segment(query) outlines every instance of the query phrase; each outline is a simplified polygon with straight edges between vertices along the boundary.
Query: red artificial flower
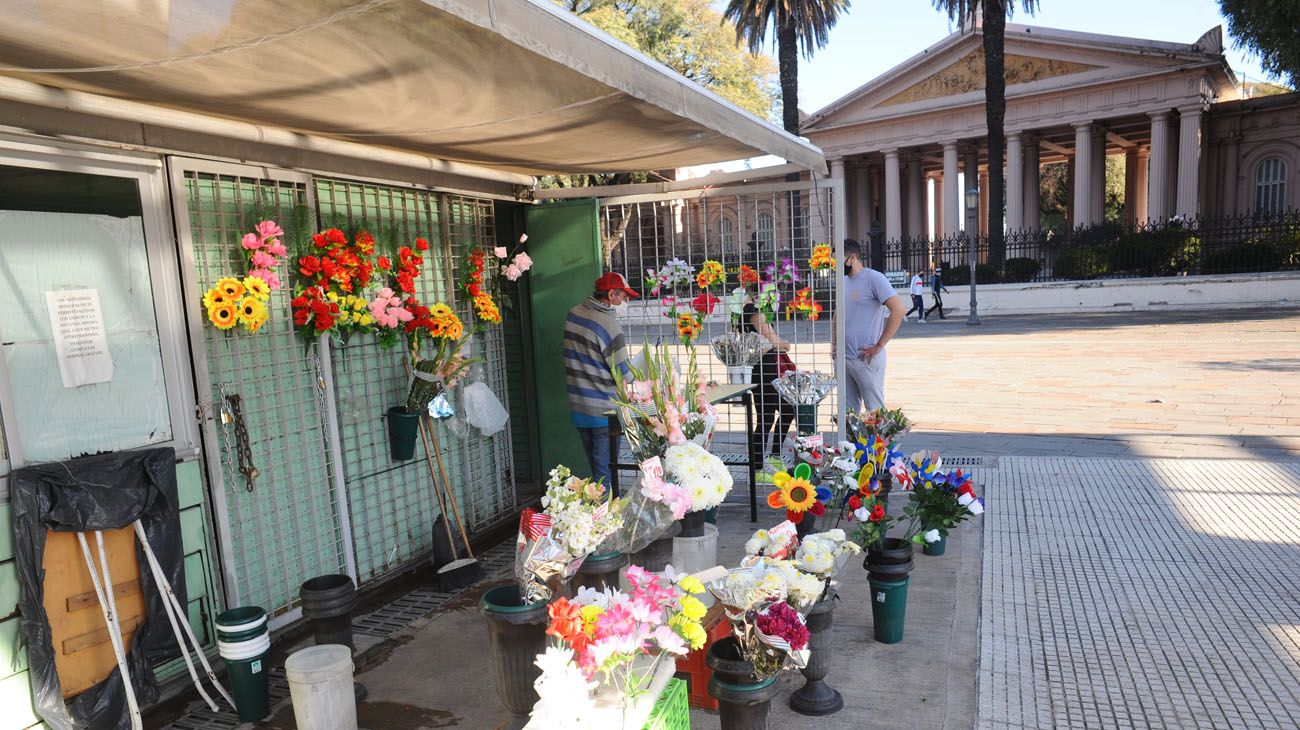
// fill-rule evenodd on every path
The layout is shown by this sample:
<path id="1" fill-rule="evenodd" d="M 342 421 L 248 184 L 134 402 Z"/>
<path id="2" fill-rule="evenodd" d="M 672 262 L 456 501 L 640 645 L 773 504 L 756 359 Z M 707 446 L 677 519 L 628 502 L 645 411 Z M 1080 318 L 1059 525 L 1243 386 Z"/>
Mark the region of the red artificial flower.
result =
<path id="1" fill-rule="evenodd" d="M 422 238 L 417 238 L 415 242 L 417 249 L 421 251 L 425 251 L 429 249 L 429 245 L 428 241 Z"/>
<path id="2" fill-rule="evenodd" d="M 298 260 L 300 273 L 309 277 L 313 276 L 320 271 L 321 266 L 321 262 L 316 256 L 303 256 Z"/>
<path id="3" fill-rule="evenodd" d="M 694 298 L 691 303 L 693 309 L 701 314 L 708 315 L 712 313 L 716 306 L 721 300 L 705 290 L 704 293 Z"/>
<path id="4" fill-rule="evenodd" d="M 885 516 L 885 510 L 883 505 L 877 504 L 873 508 L 869 520 L 872 522 L 880 522 Z"/>
<path id="5" fill-rule="evenodd" d="M 804 513 L 787 510 L 787 520 L 794 524 L 800 524 L 804 517 Z"/>
<path id="6" fill-rule="evenodd" d="M 822 516 L 826 511 L 825 505 L 819 501 L 815 501 L 814 503 L 807 511 L 814 516 Z"/>
<path id="7" fill-rule="evenodd" d="M 369 254 L 373 252 L 375 247 L 375 241 L 372 235 L 367 231 L 359 231 L 356 237 L 356 248 L 364 254 Z"/>
<path id="8" fill-rule="evenodd" d="M 379 256 L 377 260 L 378 265 L 380 269 L 387 271 L 391 269 L 391 263 L 388 258 L 383 256 Z"/>
<path id="9" fill-rule="evenodd" d="M 860 508 L 861 508 L 862 504 L 861 499 L 856 493 L 849 498 L 848 503 L 849 509 L 855 511 Z"/>

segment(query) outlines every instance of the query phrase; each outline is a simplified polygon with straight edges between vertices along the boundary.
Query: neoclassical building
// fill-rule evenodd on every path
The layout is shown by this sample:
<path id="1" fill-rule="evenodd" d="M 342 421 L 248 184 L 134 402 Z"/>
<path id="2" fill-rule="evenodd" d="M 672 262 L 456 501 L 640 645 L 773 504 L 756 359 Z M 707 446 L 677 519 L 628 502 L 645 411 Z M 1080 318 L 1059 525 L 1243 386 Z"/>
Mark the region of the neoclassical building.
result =
<path id="1" fill-rule="evenodd" d="M 1069 225 L 1076 228 L 1104 221 L 1106 157 L 1119 154 L 1125 157 L 1124 215 L 1129 224 L 1173 218 L 1279 212 L 1300 206 L 1300 98 L 1295 94 L 1239 100 L 1238 80 L 1224 58 L 1221 29 L 1212 29 L 1188 45 L 1009 24 L 1006 29 L 1006 230 L 1036 230 L 1039 226 L 1040 169 L 1043 164 L 1065 161 L 1070 165 Z M 832 175 L 845 178 L 849 234 L 861 238 L 877 223 L 887 239 L 936 238 L 966 229 L 959 179 L 978 180 L 982 198 L 978 226 L 987 233 L 988 169 L 982 42 L 979 27 L 951 35 L 808 117 L 802 131 L 827 154 Z"/>

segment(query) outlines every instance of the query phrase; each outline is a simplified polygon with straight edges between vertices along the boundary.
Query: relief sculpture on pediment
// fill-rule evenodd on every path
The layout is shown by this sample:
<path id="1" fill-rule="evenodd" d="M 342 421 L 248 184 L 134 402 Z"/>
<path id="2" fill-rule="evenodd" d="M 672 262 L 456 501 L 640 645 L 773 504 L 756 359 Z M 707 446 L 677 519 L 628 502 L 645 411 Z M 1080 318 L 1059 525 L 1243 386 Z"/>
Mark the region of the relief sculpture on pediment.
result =
<path id="1" fill-rule="evenodd" d="M 879 106 L 887 106 L 955 95 L 984 89 L 984 57 L 982 49 L 977 49 L 945 68 L 885 100 Z M 1098 68 L 1098 66 L 1065 60 L 1006 54 L 1005 77 L 1007 86 L 1078 73 Z"/>

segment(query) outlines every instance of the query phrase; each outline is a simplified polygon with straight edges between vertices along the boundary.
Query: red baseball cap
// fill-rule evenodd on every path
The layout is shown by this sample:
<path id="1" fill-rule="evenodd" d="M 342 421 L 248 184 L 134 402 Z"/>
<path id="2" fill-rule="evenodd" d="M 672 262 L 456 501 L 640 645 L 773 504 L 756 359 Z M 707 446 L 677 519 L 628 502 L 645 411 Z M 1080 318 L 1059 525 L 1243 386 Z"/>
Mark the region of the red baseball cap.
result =
<path id="1" fill-rule="evenodd" d="M 628 286 L 628 283 L 624 276 L 616 272 L 608 272 L 596 280 L 595 285 L 596 290 L 602 292 L 608 292 L 618 290 L 622 290 L 630 297 L 635 298 L 639 298 L 639 294 Z"/>

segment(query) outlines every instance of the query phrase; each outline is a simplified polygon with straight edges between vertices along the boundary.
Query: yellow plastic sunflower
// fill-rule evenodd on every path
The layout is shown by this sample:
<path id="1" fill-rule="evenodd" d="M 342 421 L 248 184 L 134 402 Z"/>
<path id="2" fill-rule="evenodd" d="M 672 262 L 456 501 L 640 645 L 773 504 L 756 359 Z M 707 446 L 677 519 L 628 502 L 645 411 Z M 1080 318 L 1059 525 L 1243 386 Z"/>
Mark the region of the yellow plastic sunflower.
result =
<path id="1" fill-rule="evenodd" d="M 207 310 L 218 304 L 227 303 L 228 299 L 224 292 L 221 288 L 215 286 L 204 293 L 202 304 Z"/>
<path id="2" fill-rule="evenodd" d="M 773 476 L 773 482 L 777 489 L 770 494 L 768 498 L 769 506 L 778 509 L 784 508 L 790 512 L 801 513 L 811 508 L 817 501 L 816 489 L 811 483 L 809 479 L 801 474 L 796 469 L 796 475 L 792 475 L 786 472 L 779 472 Z"/>
<path id="3" fill-rule="evenodd" d="M 208 316 L 211 323 L 219 329 L 224 330 L 228 330 L 235 326 L 238 320 L 237 308 L 234 304 L 227 302 L 220 302 L 208 308 Z"/>
<path id="4" fill-rule="evenodd" d="M 247 293 L 248 294 L 262 301 L 268 300 L 270 295 L 270 288 L 266 281 L 259 277 L 253 276 L 248 276 L 243 279 L 242 283 Z"/>
<path id="5" fill-rule="evenodd" d="M 268 310 L 264 303 L 254 295 L 244 297 L 239 303 L 237 315 L 238 320 L 249 333 L 255 333 L 268 320 Z"/>
<path id="6" fill-rule="evenodd" d="M 223 292 L 228 300 L 236 300 L 245 294 L 245 288 L 239 279 L 232 277 L 224 277 L 217 282 L 215 287 Z"/>

